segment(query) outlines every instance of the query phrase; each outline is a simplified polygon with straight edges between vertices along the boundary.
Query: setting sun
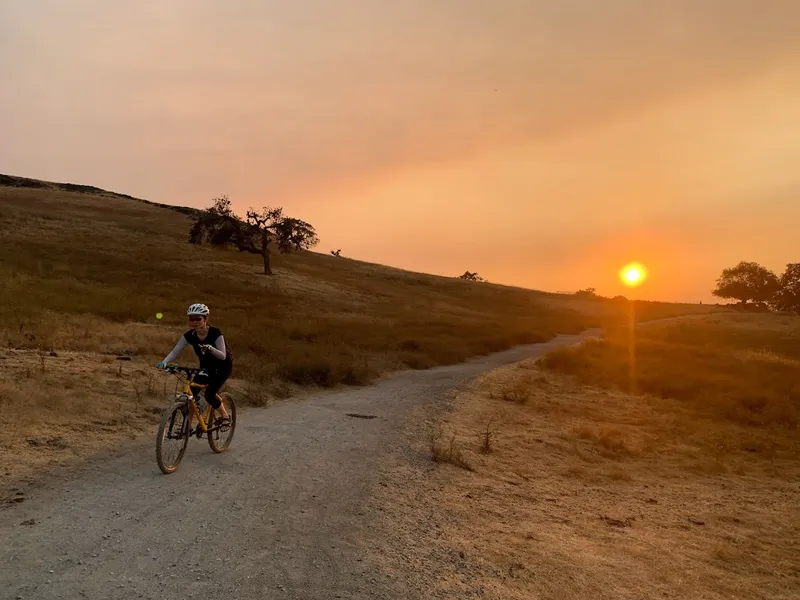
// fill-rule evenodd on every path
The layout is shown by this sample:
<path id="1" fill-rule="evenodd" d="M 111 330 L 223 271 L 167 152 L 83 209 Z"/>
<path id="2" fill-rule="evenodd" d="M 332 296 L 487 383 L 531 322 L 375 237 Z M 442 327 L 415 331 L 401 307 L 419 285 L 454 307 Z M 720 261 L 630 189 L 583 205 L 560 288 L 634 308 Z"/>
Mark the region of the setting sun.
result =
<path id="1" fill-rule="evenodd" d="M 632 263 L 627 265 L 620 270 L 620 278 L 625 285 L 631 287 L 635 287 L 641 284 L 646 278 L 647 272 L 644 266 L 638 263 Z"/>

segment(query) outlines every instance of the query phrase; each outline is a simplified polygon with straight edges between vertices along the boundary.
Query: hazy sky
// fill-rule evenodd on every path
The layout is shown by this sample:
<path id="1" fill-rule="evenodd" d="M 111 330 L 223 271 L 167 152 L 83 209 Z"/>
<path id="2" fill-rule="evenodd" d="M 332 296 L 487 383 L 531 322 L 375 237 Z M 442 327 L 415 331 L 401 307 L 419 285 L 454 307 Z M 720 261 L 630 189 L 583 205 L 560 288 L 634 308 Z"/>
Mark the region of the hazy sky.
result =
<path id="1" fill-rule="evenodd" d="M 651 275 L 641 297 L 705 302 L 720 270 L 740 260 L 755 260 L 775 270 L 800 259 L 800 0 L 378 0 L 157 0 L 0 0 L 0 172 L 97 186 L 161 202 L 205 207 L 215 195 L 228 193 L 239 211 L 251 206 L 283 205 L 288 213 L 312 222 L 321 236 L 320 252 L 342 247 L 342 255 L 450 276 L 476 270 L 492 281 L 549 290 L 573 290 L 593 285 L 603 294 L 621 293 L 616 270 L 629 259 L 647 263 Z"/>

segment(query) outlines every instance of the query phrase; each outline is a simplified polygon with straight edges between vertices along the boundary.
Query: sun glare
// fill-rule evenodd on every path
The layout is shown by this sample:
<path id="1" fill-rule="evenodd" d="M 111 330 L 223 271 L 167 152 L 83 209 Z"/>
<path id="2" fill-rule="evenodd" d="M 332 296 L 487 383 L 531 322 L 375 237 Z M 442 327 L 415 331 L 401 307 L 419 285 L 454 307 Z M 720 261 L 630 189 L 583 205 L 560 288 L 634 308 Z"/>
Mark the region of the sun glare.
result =
<path id="1" fill-rule="evenodd" d="M 632 263 L 627 265 L 620 270 L 620 278 L 625 285 L 629 287 L 635 287 L 641 284 L 646 278 L 647 272 L 644 266 L 638 263 Z"/>

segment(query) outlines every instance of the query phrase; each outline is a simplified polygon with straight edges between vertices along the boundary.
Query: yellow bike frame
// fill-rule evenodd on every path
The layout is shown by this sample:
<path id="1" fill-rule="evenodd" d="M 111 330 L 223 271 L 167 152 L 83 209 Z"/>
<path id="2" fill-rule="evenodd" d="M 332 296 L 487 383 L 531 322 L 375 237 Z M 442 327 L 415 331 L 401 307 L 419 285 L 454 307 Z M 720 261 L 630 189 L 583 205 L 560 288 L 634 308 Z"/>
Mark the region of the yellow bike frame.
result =
<path id="1" fill-rule="evenodd" d="M 211 405 L 207 403 L 206 411 L 204 415 L 199 412 L 192 388 L 193 387 L 201 391 L 205 390 L 208 385 L 194 383 L 185 378 L 180 378 L 184 385 L 183 393 L 187 395 L 190 399 L 188 403 L 190 406 L 191 415 L 197 417 L 200 427 L 203 432 L 207 432 L 211 417 L 214 409 Z M 217 392 L 216 397 L 222 404 L 223 399 Z M 191 417 L 187 428 L 191 429 Z"/>

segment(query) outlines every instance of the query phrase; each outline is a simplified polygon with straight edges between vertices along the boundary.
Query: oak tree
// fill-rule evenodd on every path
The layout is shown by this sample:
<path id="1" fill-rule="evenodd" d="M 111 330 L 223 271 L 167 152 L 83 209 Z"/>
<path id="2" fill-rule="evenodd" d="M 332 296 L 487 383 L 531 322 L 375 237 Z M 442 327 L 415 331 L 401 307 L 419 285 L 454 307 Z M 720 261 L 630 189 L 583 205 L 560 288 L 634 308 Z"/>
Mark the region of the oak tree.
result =
<path id="1" fill-rule="evenodd" d="M 725 299 L 736 299 L 743 305 L 751 302 L 757 304 L 763 304 L 770 303 L 780 289 L 780 283 L 778 278 L 774 273 L 755 262 L 740 261 L 736 266 L 724 269 L 717 281 L 717 286 L 711 293 L 715 296 Z"/>
<path id="2" fill-rule="evenodd" d="M 191 227 L 188 241 L 193 244 L 200 244 L 204 242 L 221 247 L 232 247 L 242 252 L 246 252 L 262 256 L 265 275 L 273 275 L 270 258 L 273 244 L 281 254 L 311 248 L 317 244 L 319 240 L 313 226 L 302 220 L 284 215 L 282 207 L 265 207 L 260 210 L 249 209 L 244 219 L 237 216 L 233 211 L 230 199 L 224 195 L 213 200 L 212 206 L 200 213 Z"/>

